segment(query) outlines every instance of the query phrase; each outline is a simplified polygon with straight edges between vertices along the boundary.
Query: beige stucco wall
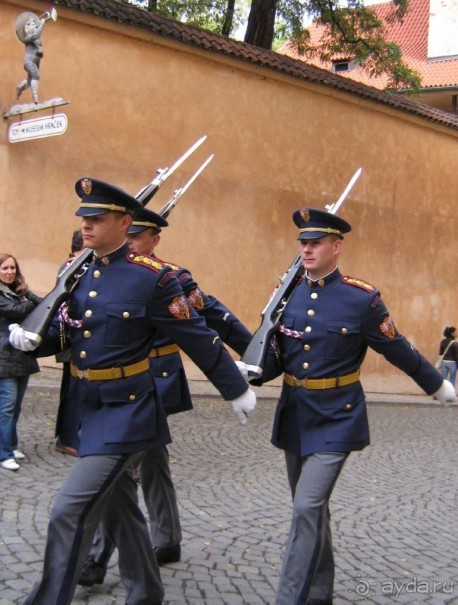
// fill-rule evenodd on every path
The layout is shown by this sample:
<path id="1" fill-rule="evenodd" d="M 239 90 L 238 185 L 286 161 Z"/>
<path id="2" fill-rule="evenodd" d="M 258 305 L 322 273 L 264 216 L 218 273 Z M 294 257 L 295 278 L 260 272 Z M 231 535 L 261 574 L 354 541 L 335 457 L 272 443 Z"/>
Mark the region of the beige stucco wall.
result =
<path id="1" fill-rule="evenodd" d="M 63 96 L 71 104 L 56 109 L 68 115 L 68 129 L 62 136 L 12 144 L 8 142 L 8 126 L 14 119 L 4 120 L 0 136 L 0 248 L 16 254 L 32 288 L 41 295 L 53 287 L 57 268 L 68 253 L 70 235 L 78 225 L 74 181 L 85 175 L 110 181 L 135 194 L 153 176 L 157 168 L 167 166 L 204 133 L 209 136 L 205 144 L 164 186 L 149 206 L 157 211 L 211 152 L 216 157 L 178 205 L 158 250 L 158 255 L 190 268 L 204 290 L 222 299 L 253 330 L 259 325 L 259 314 L 277 280 L 296 255 L 296 231 L 290 219 L 292 211 L 303 204 L 321 208 L 337 199 L 358 166 L 364 170 L 340 214 L 354 225 L 345 243 L 340 270 L 377 284 L 401 331 L 433 361 L 445 325 L 457 325 L 456 306 L 457 229 L 456 202 L 458 187 L 458 134 L 355 97 L 318 87 L 235 60 L 187 47 L 138 29 L 58 6 L 58 22 L 47 22 L 42 38 L 45 53 L 40 70 L 40 100 Z M 24 48 L 15 35 L 15 19 L 26 9 L 40 14 L 50 8 L 43 2 L 0 1 L 0 97 L 2 114 L 15 104 L 15 88 L 25 75 L 22 67 Z M 417 392 L 416 387 L 382 359 L 370 354 L 365 366 L 366 387 L 382 391 L 390 378 L 390 390 Z M 31 101 L 30 90 L 23 94 L 24 103 Z"/>

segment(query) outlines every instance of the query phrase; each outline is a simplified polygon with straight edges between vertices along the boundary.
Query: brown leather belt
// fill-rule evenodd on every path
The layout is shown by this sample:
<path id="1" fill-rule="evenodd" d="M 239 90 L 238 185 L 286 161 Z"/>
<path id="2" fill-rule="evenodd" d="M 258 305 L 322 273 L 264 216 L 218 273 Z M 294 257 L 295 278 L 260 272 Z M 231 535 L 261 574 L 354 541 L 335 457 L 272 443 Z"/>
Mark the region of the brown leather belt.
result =
<path id="1" fill-rule="evenodd" d="M 172 344 L 161 347 L 155 348 L 151 350 L 148 356 L 151 358 L 154 358 L 163 356 L 179 352 L 180 348 L 175 344 Z"/>
<path id="2" fill-rule="evenodd" d="M 360 369 L 350 374 L 333 378 L 311 379 L 306 378 L 304 379 L 298 379 L 291 374 L 285 373 L 284 378 L 284 382 L 290 386 L 295 387 L 300 387 L 312 390 L 320 390 L 336 388 L 352 384 L 359 381 L 360 373 Z"/>
<path id="3" fill-rule="evenodd" d="M 146 371 L 149 369 L 149 359 L 147 358 L 135 363 L 127 366 L 121 367 L 102 369 L 91 369 L 81 370 L 73 363 L 70 364 L 71 373 L 74 377 L 91 381 L 95 381 L 112 380 L 136 375 Z"/>

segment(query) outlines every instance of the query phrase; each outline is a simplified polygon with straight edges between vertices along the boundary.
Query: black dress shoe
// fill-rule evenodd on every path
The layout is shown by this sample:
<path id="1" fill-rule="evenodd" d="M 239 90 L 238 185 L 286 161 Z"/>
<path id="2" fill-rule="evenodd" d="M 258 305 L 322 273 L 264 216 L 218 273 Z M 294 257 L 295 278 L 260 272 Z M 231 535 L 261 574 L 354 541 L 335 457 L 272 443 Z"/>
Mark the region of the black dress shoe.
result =
<path id="1" fill-rule="evenodd" d="M 160 566 L 165 565 L 171 563 L 179 562 L 181 555 L 181 549 L 180 544 L 178 544 L 168 547 L 154 547 L 154 550 L 159 567 Z"/>
<path id="2" fill-rule="evenodd" d="M 102 584 L 107 570 L 105 565 L 97 563 L 92 555 L 89 555 L 84 564 L 78 581 L 78 584 L 85 587 L 89 587 L 98 584 Z"/>
<path id="3" fill-rule="evenodd" d="M 311 598 L 313 599 L 308 599 L 307 604 L 308 605 L 333 605 L 333 603 L 332 598 L 326 599 L 315 599 Z"/>

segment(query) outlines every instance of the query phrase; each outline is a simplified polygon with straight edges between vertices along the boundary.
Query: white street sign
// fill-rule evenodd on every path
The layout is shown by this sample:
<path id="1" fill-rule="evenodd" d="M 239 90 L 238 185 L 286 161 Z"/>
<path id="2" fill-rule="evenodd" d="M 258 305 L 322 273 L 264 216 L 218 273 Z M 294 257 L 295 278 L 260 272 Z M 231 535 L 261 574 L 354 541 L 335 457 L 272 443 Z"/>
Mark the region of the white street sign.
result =
<path id="1" fill-rule="evenodd" d="M 66 114 L 56 114 L 56 115 L 33 119 L 29 120 L 25 120 L 11 124 L 8 132 L 9 142 L 13 143 L 22 141 L 60 135 L 66 131 L 68 122 Z"/>

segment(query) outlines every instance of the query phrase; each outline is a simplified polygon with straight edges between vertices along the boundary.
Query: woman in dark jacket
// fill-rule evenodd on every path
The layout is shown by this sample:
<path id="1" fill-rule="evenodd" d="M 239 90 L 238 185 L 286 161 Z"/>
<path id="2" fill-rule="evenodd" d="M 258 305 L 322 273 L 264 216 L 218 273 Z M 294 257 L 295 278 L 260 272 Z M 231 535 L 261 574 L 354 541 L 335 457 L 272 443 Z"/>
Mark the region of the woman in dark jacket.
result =
<path id="1" fill-rule="evenodd" d="M 443 333 L 444 339 L 440 342 L 439 354 L 441 355 L 445 353 L 440 370 L 443 378 L 449 380 L 455 388 L 457 371 L 458 357 L 458 343 L 456 340 L 456 327 L 452 326 L 450 327 L 446 327 Z"/>
<path id="2" fill-rule="evenodd" d="M 22 402 L 30 375 L 39 371 L 37 360 L 29 354 L 16 349 L 9 344 L 9 324 L 20 323 L 40 301 L 41 299 L 29 290 L 14 255 L 4 253 L 0 255 L 0 466 L 6 469 L 15 471 L 19 469 L 18 460 L 26 457 L 18 448 L 17 423 L 20 415 Z"/>

